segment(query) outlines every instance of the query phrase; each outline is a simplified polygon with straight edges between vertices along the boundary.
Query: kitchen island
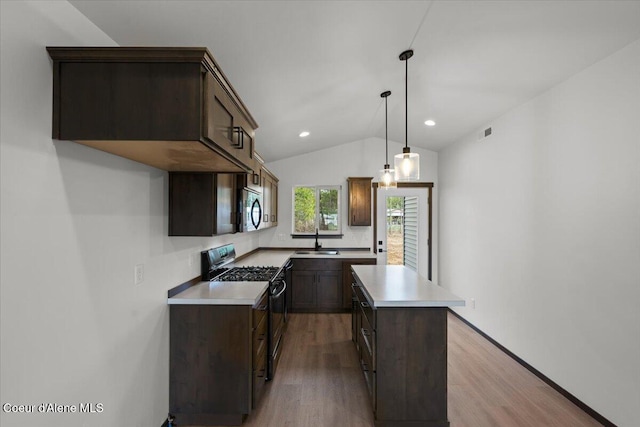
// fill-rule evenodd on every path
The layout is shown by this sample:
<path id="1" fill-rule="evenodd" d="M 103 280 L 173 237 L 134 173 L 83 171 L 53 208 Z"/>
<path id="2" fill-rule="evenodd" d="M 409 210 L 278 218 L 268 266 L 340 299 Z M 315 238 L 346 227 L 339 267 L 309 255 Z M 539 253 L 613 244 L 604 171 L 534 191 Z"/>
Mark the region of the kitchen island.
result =
<path id="1" fill-rule="evenodd" d="M 464 306 L 464 300 L 443 289 L 405 266 L 369 265 L 353 265 L 352 270 L 353 309 L 352 314 L 352 338 L 356 347 L 371 399 L 376 426 L 386 427 L 407 426 L 440 427 L 450 426 L 447 417 L 447 306 Z"/>

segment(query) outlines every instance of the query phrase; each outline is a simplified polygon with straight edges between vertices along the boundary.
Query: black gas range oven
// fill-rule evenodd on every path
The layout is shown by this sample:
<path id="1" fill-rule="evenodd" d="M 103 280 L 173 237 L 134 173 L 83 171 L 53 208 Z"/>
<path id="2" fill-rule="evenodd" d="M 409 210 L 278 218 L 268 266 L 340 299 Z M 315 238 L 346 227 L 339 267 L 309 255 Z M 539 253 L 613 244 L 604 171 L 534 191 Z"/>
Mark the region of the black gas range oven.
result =
<path id="1" fill-rule="evenodd" d="M 232 282 L 269 281 L 268 316 L 268 348 L 266 381 L 273 379 L 279 359 L 282 341 L 287 322 L 286 279 L 288 270 L 290 270 L 292 265 L 290 261 L 283 267 L 261 266 L 232 267 L 235 257 L 235 250 L 233 243 L 201 252 L 202 270 L 202 280 Z"/>

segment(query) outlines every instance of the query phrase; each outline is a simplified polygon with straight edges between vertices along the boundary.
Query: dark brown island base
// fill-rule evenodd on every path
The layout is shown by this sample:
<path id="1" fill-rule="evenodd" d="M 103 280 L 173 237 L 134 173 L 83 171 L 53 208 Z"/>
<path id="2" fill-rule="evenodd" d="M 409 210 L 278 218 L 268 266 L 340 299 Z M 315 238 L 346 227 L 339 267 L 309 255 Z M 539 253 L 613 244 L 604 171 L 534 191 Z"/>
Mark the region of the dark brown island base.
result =
<path id="1" fill-rule="evenodd" d="M 464 306 L 464 300 L 427 280 L 405 266 L 359 265 L 352 267 L 353 310 L 352 315 L 352 338 L 355 344 L 371 398 L 376 426 L 385 427 L 415 426 L 428 427 L 449 427 L 447 416 L 447 306 Z"/>

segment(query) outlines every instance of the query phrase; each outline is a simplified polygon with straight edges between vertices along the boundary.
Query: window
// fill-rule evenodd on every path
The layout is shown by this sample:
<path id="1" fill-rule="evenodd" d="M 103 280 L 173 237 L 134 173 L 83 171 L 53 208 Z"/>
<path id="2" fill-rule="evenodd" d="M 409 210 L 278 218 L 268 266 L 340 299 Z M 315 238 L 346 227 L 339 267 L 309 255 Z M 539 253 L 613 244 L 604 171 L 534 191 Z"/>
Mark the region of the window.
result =
<path id="1" fill-rule="evenodd" d="M 317 228 L 320 234 L 330 234 L 341 235 L 340 196 L 341 186 L 294 186 L 293 191 L 293 234 L 315 234 Z"/>

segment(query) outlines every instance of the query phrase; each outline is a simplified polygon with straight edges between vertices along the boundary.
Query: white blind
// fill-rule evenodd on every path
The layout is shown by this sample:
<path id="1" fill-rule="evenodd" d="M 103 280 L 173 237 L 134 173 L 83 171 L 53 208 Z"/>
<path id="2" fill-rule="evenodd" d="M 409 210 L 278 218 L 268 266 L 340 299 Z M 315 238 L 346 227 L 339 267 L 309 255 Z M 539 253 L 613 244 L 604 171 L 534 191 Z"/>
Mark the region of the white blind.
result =
<path id="1" fill-rule="evenodd" d="M 405 197 L 404 206 L 404 221 L 403 232 L 404 240 L 403 244 L 404 248 L 404 265 L 416 271 L 418 270 L 418 197 Z"/>

